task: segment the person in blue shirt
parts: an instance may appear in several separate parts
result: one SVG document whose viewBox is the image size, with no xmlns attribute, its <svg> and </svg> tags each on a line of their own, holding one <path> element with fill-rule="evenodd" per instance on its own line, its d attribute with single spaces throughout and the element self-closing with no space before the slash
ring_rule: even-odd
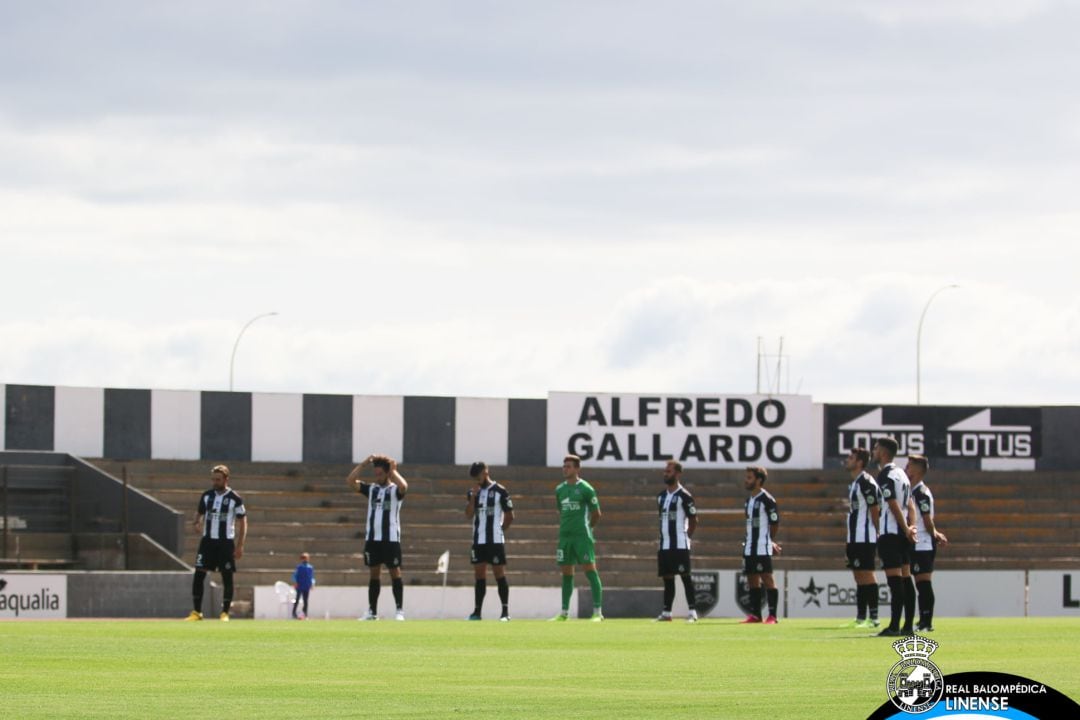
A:
<svg viewBox="0 0 1080 720">
<path fill-rule="evenodd" d="M 294 619 L 306 619 L 308 614 L 308 607 L 309 593 L 315 582 L 314 569 L 310 562 L 309 553 L 305 552 L 300 555 L 301 562 L 293 572 L 293 583 L 296 593 L 292 614 Z M 297 608 L 302 599 L 303 605 L 302 613 L 298 616 Z"/>
</svg>

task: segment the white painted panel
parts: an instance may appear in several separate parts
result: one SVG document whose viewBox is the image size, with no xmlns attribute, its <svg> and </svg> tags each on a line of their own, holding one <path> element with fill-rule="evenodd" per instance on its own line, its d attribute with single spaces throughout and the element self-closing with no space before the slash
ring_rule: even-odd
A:
<svg viewBox="0 0 1080 720">
<path fill-rule="evenodd" d="M 725 618 L 742 618 L 745 614 L 738 602 L 738 579 L 741 571 L 734 569 L 708 569 L 694 568 L 691 573 L 695 584 L 699 613 L 702 617 Z M 676 597 L 672 609 L 673 615 L 680 617 L 687 615 L 688 608 L 681 583 L 677 587 Z M 781 597 L 781 606 L 778 611 L 783 613 L 784 573 L 776 572 L 774 578 Z M 663 589 L 658 579 L 657 589 Z"/>
<path fill-rule="evenodd" d="M 414 586 L 406 584 L 404 592 L 404 611 L 408 620 L 443 618 L 456 621 L 462 621 L 472 612 L 474 605 L 474 591 L 472 587 L 449 587 L 444 590 L 441 586 Z M 367 587 L 316 585 L 309 594 L 309 617 L 313 620 L 329 618 L 357 618 L 367 609 Z M 561 600 L 561 589 L 556 587 L 515 587 L 511 591 L 510 614 L 513 619 L 549 619 L 559 611 Z M 291 615 L 291 602 L 282 603 L 273 586 L 255 586 L 254 591 L 254 619 L 285 619 Z M 395 611 L 393 596 L 386 584 L 380 596 L 377 612 L 384 621 L 392 619 Z M 484 607 L 485 620 L 497 621 L 500 607 L 497 593 L 490 589 Z M 577 607 L 577 591 L 571 599 L 571 608 Z"/>
<path fill-rule="evenodd" d="M 1029 616 L 1065 616 L 1080 617 L 1080 567 L 1068 570 L 1029 571 Z"/>
<path fill-rule="evenodd" d="M 196 391 L 151 390 L 151 458 L 156 459 L 198 460 L 201 455 L 201 393 Z"/>
<path fill-rule="evenodd" d="M 54 447 L 56 451 L 89 458 L 99 458 L 103 456 L 104 434 L 104 388 L 82 388 L 57 386 L 55 390 L 54 433 Z"/>
<path fill-rule="evenodd" d="M 1036 460 L 1033 458 L 982 458 L 980 461 L 982 471 L 1025 471 L 1030 472 L 1036 470 Z"/>
<path fill-rule="evenodd" d="M 353 460 L 359 462 L 372 453 L 386 454 L 396 459 L 402 459 L 404 428 L 404 396 L 353 396 Z"/>
<path fill-rule="evenodd" d="M 558 466 L 567 452 L 575 453 L 591 466 L 652 468 L 670 456 L 693 468 L 740 468 L 753 463 L 770 468 L 815 469 L 821 467 L 823 417 L 816 416 L 810 396 L 790 395 L 663 395 L 549 392 L 547 406 L 547 465 Z"/>
<path fill-rule="evenodd" d="M 269 461 L 298 462 L 302 460 L 303 440 L 303 396 L 299 394 L 280 394 L 252 393 L 252 461 Z"/>
<path fill-rule="evenodd" d="M 460 398 L 456 398 L 455 432 L 455 462 L 459 465 L 464 465 L 480 459 L 490 465 L 506 465 L 508 458 L 508 418 L 509 400 L 498 398 Z"/>
<path fill-rule="evenodd" d="M 825 405 L 821 403 L 813 403 L 811 411 L 812 435 L 810 439 L 812 448 L 810 461 L 814 468 L 824 468 L 825 456 Z"/>
<path fill-rule="evenodd" d="M 932 574 L 935 598 L 935 618 L 948 617 L 1015 617 L 1024 615 L 1024 571 L 942 571 Z M 856 608 L 855 585 L 851 572 L 837 571 L 790 571 L 785 573 L 788 588 L 787 617 L 832 618 L 854 619 Z M 876 575 L 879 584 L 880 614 L 886 623 L 889 615 L 888 594 L 884 573 L 879 571 Z"/>
<path fill-rule="evenodd" d="M 0 449 L 6 449 L 6 418 L 7 412 L 6 385 L 0 383 Z"/>
<path fill-rule="evenodd" d="M 67 576 L 41 574 L 34 572 L 4 572 L 6 584 L 0 596 L 0 620 L 27 619 L 55 619 L 67 617 Z"/>
</svg>

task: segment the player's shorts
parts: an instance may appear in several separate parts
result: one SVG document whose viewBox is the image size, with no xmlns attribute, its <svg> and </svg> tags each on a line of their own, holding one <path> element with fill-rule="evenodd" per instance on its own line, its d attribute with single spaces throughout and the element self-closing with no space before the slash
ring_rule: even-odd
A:
<svg viewBox="0 0 1080 720">
<path fill-rule="evenodd" d="M 875 570 L 876 550 L 877 547 L 875 543 L 847 543 L 846 548 L 847 568 L 858 571 L 871 571 Z"/>
<path fill-rule="evenodd" d="M 913 574 L 927 574 L 934 572 L 934 562 L 936 555 L 936 550 L 928 550 L 926 551 L 913 551 L 911 567 Z"/>
<path fill-rule="evenodd" d="M 382 541 L 366 541 L 364 548 L 365 566 L 370 567 L 384 565 L 390 569 L 400 567 L 402 562 L 401 547 L 400 542 Z"/>
<path fill-rule="evenodd" d="M 472 564 L 489 564 L 494 566 L 506 564 L 505 544 L 501 543 L 472 544 L 470 559 Z"/>
<path fill-rule="evenodd" d="M 207 571 L 236 572 L 236 567 L 234 555 L 235 545 L 233 540 L 220 540 L 203 537 L 200 541 L 198 552 L 195 563 L 195 568 Z"/>
<path fill-rule="evenodd" d="M 768 555 L 750 555 L 744 557 L 744 572 L 746 575 L 759 574 L 770 574 L 773 572 L 772 563 L 772 557 Z"/>
<path fill-rule="evenodd" d="M 556 553 L 556 561 L 558 565 L 582 565 L 595 563 L 595 544 L 593 540 L 585 536 L 576 536 L 568 538 L 560 537 Z"/>
<path fill-rule="evenodd" d="M 910 563 L 910 543 L 906 537 L 895 534 L 884 534 L 878 536 L 877 551 L 882 563 L 882 568 L 889 569 L 897 568 Z"/>
<path fill-rule="evenodd" d="M 690 549 L 670 549 L 668 550 L 659 550 L 657 555 L 658 563 L 658 576 L 682 575 L 690 572 L 691 568 L 690 559 Z"/>
</svg>

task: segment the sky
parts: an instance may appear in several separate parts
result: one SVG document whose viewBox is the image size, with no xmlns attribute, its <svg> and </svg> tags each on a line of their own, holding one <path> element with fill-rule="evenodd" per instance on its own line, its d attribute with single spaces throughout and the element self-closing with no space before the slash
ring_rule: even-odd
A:
<svg viewBox="0 0 1080 720">
<path fill-rule="evenodd" d="M 547 2 L 205 2 L 0 0 L 0 384 L 211 390 L 243 391 L 544 398 L 549 391 L 722 393 L 791 392 L 834 403 L 915 403 L 918 365 L 923 404 L 1080 405 L 1080 94 L 1080 5 L 1046 0 Z"/>
</svg>

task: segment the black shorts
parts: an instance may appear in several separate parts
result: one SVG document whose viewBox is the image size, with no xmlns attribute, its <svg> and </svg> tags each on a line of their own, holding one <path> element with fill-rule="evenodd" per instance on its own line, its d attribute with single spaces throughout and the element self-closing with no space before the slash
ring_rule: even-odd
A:
<svg viewBox="0 0 1080 720">
<path fill-rule="evenodd" d="M 505 544 L 501 543 L 472 544 L 470 558 L 472 564 L 489 564 L 495 566 L 506 564 Z"/>
<path fill-rule="evenodd" d="M 875 569 L 876 547 L 876 543 L 847 543 L 846 548 L 847 567 L 855 571 L 872 571 Z"/>
<path fill-rule="evenodd" d="M 921 574 L 928 574 L 934 572 L 934 562 L 936 555 L 936 550 L 919 551 L 917 550 L 912 552 L 912 573 L 916 575 Z"/>
<path fill-rule="evenodd" d="M 684 575 L 691 571 L 691 558 L 689 549 L 671 549 L 667 550 L 659 550 L 657 555 L 658 565 L 658 576 Z"/>
<path fill-rule="evenodd" d="M 752 555 L 748 556 L 744 556 L 744 572 L 747 576 L 754 574 L 770 574 L 773 572 L 772 563 L 772 557 L 768 555 Z"/>
<path fill-rule="evenodd" d="M 400 567 L 402 562 L 401 547 L 400 542 L 382 541 L 366 541 L 364 548 L 364 558 L 366 567 L 373 567 L 383 565 L 391 569 Z"/>
<path fill-rule="evenodd" d="M 906 537 L 895 534 L 879 535 L 877 546 L 878 555 L 881 559 L 883 568 L 888 569 L 898 568 L 910 563 L 911 544 Z"/>
<path fill-rule="evenodd" d="M 203 537 L 200 542 L 194 568 L 209 571 L 236 572 L 236 567 L 234 555 L 235 545 L 233 540 L 219 540 Z"/>
</svg>

